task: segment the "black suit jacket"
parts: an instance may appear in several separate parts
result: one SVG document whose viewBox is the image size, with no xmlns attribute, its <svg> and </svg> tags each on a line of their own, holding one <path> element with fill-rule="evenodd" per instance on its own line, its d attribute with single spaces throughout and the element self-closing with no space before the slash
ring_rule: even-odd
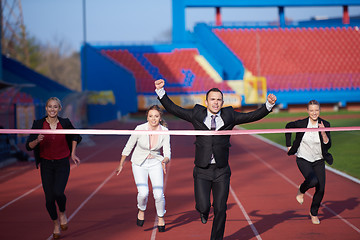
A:
<svg viewBox="0 0 360 240">
<path fill-rule="evenodd" d="M 40 156 L 40 150 L 39 143 L 34 149 L 30 148 L 29 143 L 33 141 L 37 138 L 39 134 L 30 134 L 28 138 L 26 143 L 26 147 L 28 151 L 34 150 L 34 155 L 36 162 L 36 167 L 37 169 L 41 159 Z M 72 151 L 72 141 L 76 141 L 77 143 L 81 143 L 82 138 L 80 135 L 76 134 L 66 134 L 66 139 L 70 152 Z M 58 117 L 60 123 L 64 130 L 65 129 L 74 129 L 74 128 L 72 124 L 68 118 L 64 118 Z M 38 120 L 34 120 L 33 124 L 32 129 L 42 129 L 46 117 L 43 118 Z"/>
<path fill-rule="evenodd" d="M 292 146 L 288 152 L 288 155 L 294 155 L 297 151 L 299 147 L 305 132 L 297 132 L 296 135 L 295 139 L 292 145 L 291 144 L 291 133 L 285 133 L 286 145 L 288 147 Z M 329 140 L 327 144 L 324 144 L 322 136 L 319 130 L 319 135 L 321 144 L 321 148 L 323 157 L 330 165 L 333 163 L 333 158 L 331 154 L 328 151 L 331 146 L 331 140 L 330 133 L 329 131 L 325 131 L 326 134 Z M 307 117 L 307 118 L 290 122 L 286 124 L 286 128 L 307 128 L 309 117 Z M 325 120 L 321 118 L 318 118 L 318 123 L 323 122 L 324 126 L 326 127 L 330 127 L 330 123 Z"/>
<path fill-rule="evenodd" d="M 211 159 L 211 155 L 213 154 L 218 168 L 226 167 L 228 164 L 230 141 L 230 135 L 222 135 L 220 136 L 196 136 L 195 146 L 196 144 L 195 160 L 194 162 L 196 166 L 204 168 L 207 167 Z M 166 93 L 160 100 L 161 103 L 168 112 L 178 117 L 191 123 L 196 130 L 209 130 L 204 121 L 207 115 L 207 108 L 197 104 L 191 109 L 185 109 L 173 103 L 167 95 Z M 269 112 L 264 104 L 263 106 L 253 112 L 245 113 L 236 112 L 232 107 L 226 107 L 221 109 L 221 117 L 225 124 L 218 130 L 232 130 L 235 125 L 256 121 L 266 116 Z"/>
</svg>

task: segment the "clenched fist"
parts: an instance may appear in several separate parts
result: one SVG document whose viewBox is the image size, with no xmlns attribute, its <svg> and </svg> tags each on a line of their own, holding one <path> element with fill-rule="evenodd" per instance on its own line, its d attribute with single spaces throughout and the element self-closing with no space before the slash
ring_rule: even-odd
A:
<svg viewBox="0 0 360 240">
<path fill-rule="evenodd" d="M 159 79 L 155 81 L 155 85 L 156 89 L 160 89 L 164 87 L 165 83 L 166 82 L 162 79 Z"/>
<path fill-rule="evenodd" d="M 275 104 L 275 103 L 277 99 L 275 95 L 273 94 L 269 94 L 267 98 L 267 101 L 271 104 Z"/>
</svg>

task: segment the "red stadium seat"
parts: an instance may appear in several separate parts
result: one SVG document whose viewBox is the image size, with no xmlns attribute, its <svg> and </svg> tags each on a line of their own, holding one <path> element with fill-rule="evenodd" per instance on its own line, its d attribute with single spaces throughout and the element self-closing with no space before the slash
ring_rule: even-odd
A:
<svg viewBox="0 0 360 240">
<path fill-rule="evenodd" d="M 255 75 L 258 71 L 258 66 L 260 66 L 260 74 L 268 78 L 268 90 L 274 90 L 319 89 L 330 88 L 345 88 L 358 87 L 360 71 L 360 32 L 353 28 L 335 28 L 311 28 L 251 29 L 230 29 L 227 31 L 221 31 L 221 29 L 213 29 L 213 31 L 235 54 L 243 63 L 245 68 L 249 70 Z M 295 76 L 296 82 L 287 79 L 285 84 L 282 76 L 291 76 Z M 257 36 L 260 43 L 257 44 Z"/>
<path fill-rule="evenodd" d="M 150 52 L 132 53 L 127 50 L 103 50 L 101 51 L 103 55 L 107 56 L 115 62 L 121 65 L 133 73 L 136 80 L 137 93 L 153 93 L 154 89 L 153 82 L 155 79 L 154 75 L 159 74 L 168 81 L 169 85 L 166 90 L 169 92 L 179 93 L 194 92 L 206 92 L 210 87 L 220 87 L 220 83 L 215 83 L 213 79 L 208 74 L 199 64 L 194 57 L 199 54 L 198 50 L 194 48 L 190 48 L 186 49 L 175 49 L 170 52 Z M 221 89 L 225 92 L 234 92 L 227 84 L 222 84 Z M 189 86 L 184 83 L 189 82 Z"/>
</svg>

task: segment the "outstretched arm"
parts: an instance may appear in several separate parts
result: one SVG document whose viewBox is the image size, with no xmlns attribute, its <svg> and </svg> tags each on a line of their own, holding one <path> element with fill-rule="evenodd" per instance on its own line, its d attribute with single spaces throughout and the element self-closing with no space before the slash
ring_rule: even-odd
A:
<svg viewBox="0 0 360 240">
<path fill-rule="evenodd" d="M 277 99 L 275 95 L 273 94 L 269 94 L 267 98 L 267 102 L 261 107 L 254 111 L 246 113 L 239 113 L 237 112 L 235 116 L 235 124 L 239 124 L 248 123 L 252 122 L 257 121 L 263 118 L 270 113 L 270 112 L 275 104 L 275 103 Z"/>
<path fill-rule="evenodd" d="M 163 79 L 160 79 L 155 81 L 156 92 L 161 103 L 166 110 L 167 111 L 172 114 L 184 120 L 189 121 L 191 122 L 192 110 L 190 109 L 185 109 L 177 105 L 173 102 L 171 100 L 167 95 L 165 92 L 164 88 L 165 82 Z"/>
</svg>

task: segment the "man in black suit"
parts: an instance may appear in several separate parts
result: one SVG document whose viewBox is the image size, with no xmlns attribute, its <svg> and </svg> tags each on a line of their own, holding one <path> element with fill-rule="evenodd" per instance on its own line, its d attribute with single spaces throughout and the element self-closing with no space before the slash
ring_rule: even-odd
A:
<svg viewBox="0 0 360 240">
<path fill-rule="evenodd" d="M 212 228 L 211 237 L 212 240 L 223 239 L 226 217 L 227 202 L 229 191 L 231 171 L 228 164 L 230 141 L 230 135 L 196 136 L 195 165 L 193 172 L 196 208 L 200 213 L 201 222 L 206 224 L 211 205 L 210 200 L 210 194 L 212 190 L 213 197 L 214 217 Z M 219 89 L 215 88 L 209 90 L 206 95 L 206 107 L 197 104 L 191 109 L 185 109 L 173 103 L 167 95 L 164 89 L 165 81 L 161 79 L 155 81 L 156 92 L 161 103 L 168 112 L 178 117 L 191 123 L 196 130 L 231 130 L 236 125 L 260 120 L 270 112 L 276 101 L 276 96 L 272 94 L 268 94 L 267 103 L 258 109 L 248 113 L 243 113 L 237 112 L 231 107 L 222 108 L 223 104 L 223 94 Z"/>
</svg>

